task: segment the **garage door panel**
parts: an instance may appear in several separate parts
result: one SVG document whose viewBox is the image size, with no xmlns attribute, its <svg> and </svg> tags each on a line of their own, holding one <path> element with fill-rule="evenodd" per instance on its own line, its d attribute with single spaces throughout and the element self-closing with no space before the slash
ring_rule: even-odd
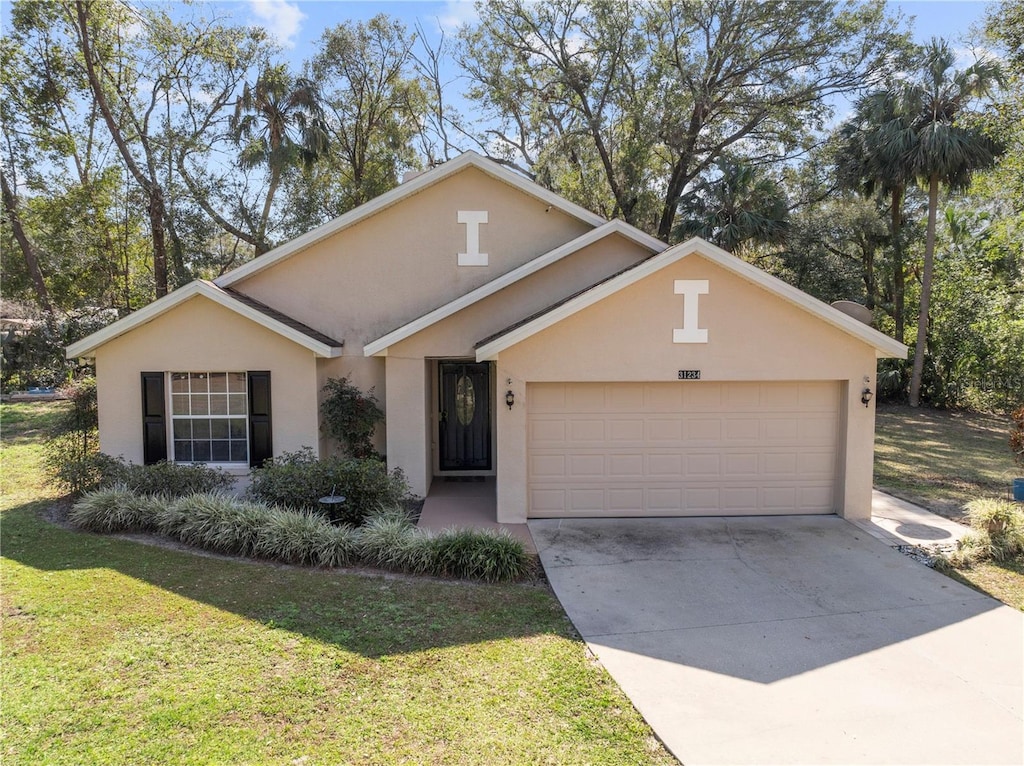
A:
<svg viewBox="0 0 1024 766">
<path fill-rule="evenodd" d="M 839 387 L 838 382 L 773 383 L 699 383 L 595 384 L 531 384 L 527 387 L 529 515 L 534 517 L 572 515 L 734 515 L 776 513 L 833 513 L 836 493 Z"/>
</svg>

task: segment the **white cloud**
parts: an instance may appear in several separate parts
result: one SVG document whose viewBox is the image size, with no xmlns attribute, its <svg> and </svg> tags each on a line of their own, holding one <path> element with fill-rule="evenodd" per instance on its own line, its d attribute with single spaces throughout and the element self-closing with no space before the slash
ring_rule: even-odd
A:
<svg viewBox="0 0 1024 766">
<path fill-rule="evenodd" d="M 471 0 L 447 0 L 444 8 L 437 18 L 437 22 L 442 31 L 446 33 L 453 33 L 464 24 L 475 24 L 479 19 L 475 2 Z"/>
<path fill-rule="evenodd" d="M 292 48 L 295 44 L 295 38 L 303 22 L 307 17 L 298 7 L 296 3 L 291 3 L 286 0 L 249 0 L 250 10 L 258 21 L 277 42 L 285 48 Z"/>
</svg>

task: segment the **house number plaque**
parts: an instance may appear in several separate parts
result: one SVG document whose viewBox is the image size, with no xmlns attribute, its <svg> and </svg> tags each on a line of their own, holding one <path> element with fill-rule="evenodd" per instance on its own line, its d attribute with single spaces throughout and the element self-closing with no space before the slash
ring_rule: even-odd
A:
<svg viewBox="0 0 1024 766">
<path fill-rule="evenodd" d="M 701 370 L 678 370 L 678 380 L 701 380 Z"/>
</svg>

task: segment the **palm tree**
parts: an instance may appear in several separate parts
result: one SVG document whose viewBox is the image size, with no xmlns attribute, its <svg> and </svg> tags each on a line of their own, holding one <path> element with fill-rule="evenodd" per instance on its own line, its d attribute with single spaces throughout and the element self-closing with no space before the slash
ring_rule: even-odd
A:
<svg viewBox="0 0 1024 766">
<path fill-rule="evenodd" d="M 894 112 L 895 100 L 889 91 L 876 91 L 865 96 L 856 103 L 853 116 L 838 128 L 839 143 L 835 157 L 838 182 L 841 188 L 856 191 L 868 199 L 878 195 L 888 201 L 890 242 L 892 250 L 892 314 L 895 324 L 895 335 L 898 340 L 903 341 L 905 328 L 905 275 L 901 235 L 903 220 L 903 202 L 907 186 L 915 179 L 909 164 L 888 155 L 883 129 L 901 117 Z M 875 285 L 875 277 L 873 273 L 865 275 L 869 285 Z M 875 295 L 868 295 L 868 306 L 873 307 Z"/>
<path fill-rule="evenodd" d="M 317 89 L 313 82 L 304 78 L 293 78 L 284 65 L 268 67 L 251 87 L 247 83 L 236 105 L 231 127 L 235 141 L 242 146 L 239 163 L 244 169 L 266 165 L 269 174 L 266 198 L 258 221 L 250 222 L 255 234 L 257 255 L 269 250 L 267 227 L 275 195 L 286 169 L 301 163 L 309 165 L 327 151 L 327 133 Z"/>
<path fill-rule="evenodd" d="M 779 184 L 759 171 L 759 169 L 740 160 L 723 156 L 715 162 L 719 173 L 714 179 L 704 182 L 681 201 L 682 216 L 673 229 L 673 236 L 677 241 L 692 236 L 699 236 L 730 252 L 734 252 L 747 241 L 775 244 L 784 241 L 789 229 L 787 198 Z"/>
<path fill-rule="evenodd" d="M 897 85 L 892 92 L 894 118 L 881 127 L 879 136 L 884 153 L 901 167 L 909 168 L 914 178 L 928 186 L 928 217 L 917 336 L 911 382 L 910 404 L 915 407 L 919 405 L 925 351 L 927 343 L 929 311 L 933 271 L 939 188 L 960 189 L 968 185 L 974 172 L 991 167 L 1002 152 L 1002 147 L 975 127 L 964 122 L 968 107 L 978 99 L 987 96 L 1001 81 L 998 67 L 993 63 L 981 61 L 963 70 L 954 69 L 955 57 L 946 40 L 934 39 L 924 48 L 918 77 Z"/>
</svg>

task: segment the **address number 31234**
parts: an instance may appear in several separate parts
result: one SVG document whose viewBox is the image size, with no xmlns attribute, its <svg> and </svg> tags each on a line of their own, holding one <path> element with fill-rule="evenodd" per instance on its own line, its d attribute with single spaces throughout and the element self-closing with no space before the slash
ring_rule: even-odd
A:
<svg viewBox="0 0 1024 766">
<path fill-rule="evenodd" d="M 678 380 L 700 380 L 701 376 L 700 370 L 678 370 Z"/>
</svg>

